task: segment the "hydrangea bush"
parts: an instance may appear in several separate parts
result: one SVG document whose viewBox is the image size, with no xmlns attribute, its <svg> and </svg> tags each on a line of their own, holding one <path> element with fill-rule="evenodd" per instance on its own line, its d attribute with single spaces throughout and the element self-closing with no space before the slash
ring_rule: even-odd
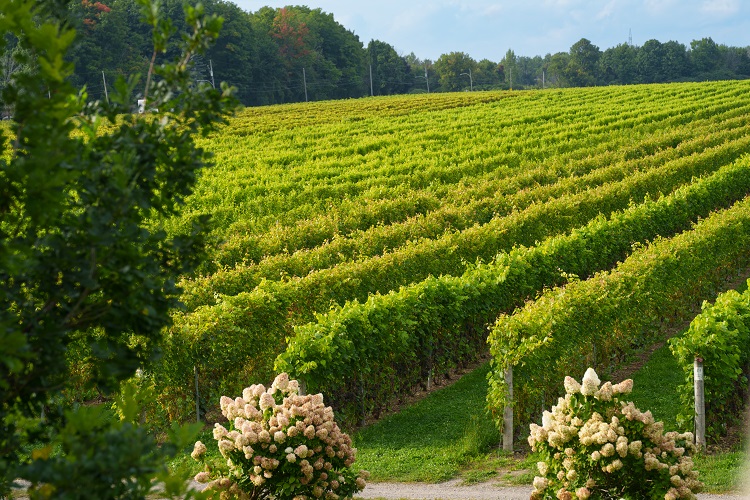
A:
<svg viewBox="0 0 750 500">
<path fill-rule="evenodd" d="M 245 389 L 242 396 L 234 399 L 225 396 L 221 398 L 221 411 L 229 422 L 229 428 L 215 423 L 214 434 L 220 453 L 226 460 L 226 467 L 212 467 L 208 464 L 204 471 L 196 475 L 196 482 L 207 483 L 206 491 L 218 493 L 221 498 L 296 500 L 319 498 L 333 499 L 348 498 L 365 487 L 366 471 L 360 471 L 358 475 L 351 467 L 355 460 L 356 449 L 352 448 L 351 438 L 337 427 L 331 407 L 325 407 L 322 395 L 300 395 L 298 381 L 290 380 L 286 372 L 277 376 L 270 388 L 266 389 L 263 385 L 253 385 Z M 207 447 L 199 441 L 195 445 L 192 457 L 201 462 Z"/>
<path fill-rule="evenodd" d="M 642 412 L 630 402 L 621 401 L 620 397 L 632 391 L 633 382 L 629 379 L 615 385 L 608 382 L 601 384 L 595 370 L 588 368 L 581 384 L 567 376 L 564 383 L 566 394 L 551 411 L 544 411 L 542 425 L 532 424 L 528 444 L 544 458 L 537 464 L 540 475 L 534 478 L 532 499 L 555 498 L 562 500 L 580 499 L 661 498 L 672 500 L 679 498 L 693 498 L 703 485 L 697 479 L 698 474 L 689 455 L 695 451 L 692 433 L 663 432 L 663 423 L 655 421 L 650 411 Z"/>
</svg>

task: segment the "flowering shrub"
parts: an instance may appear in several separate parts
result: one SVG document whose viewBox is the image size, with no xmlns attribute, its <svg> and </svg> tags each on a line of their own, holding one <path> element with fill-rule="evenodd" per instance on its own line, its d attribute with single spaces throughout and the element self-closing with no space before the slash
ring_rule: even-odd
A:
<svg viewBox="0 0 750 500">
<path fill-rule="evenodd" d="M 226 460 L 226 469 L 219 470 L 208 467 L 194 478 L 199 482 L 208 483 L 206 491 L 219 493 L 220 498 L 300 500 L 311 498 L 339 499 L 348 498 L 365 487 L 367 472 L 361 471 L 358 476 L 351 468 L 355 460 L 356 449 L 352 448 L 350 437 L 341 431 L 335 421 L 332 409 L 324 406 L 322 395 L 299 395 L 299 384 L 284 372 L 276 377 L 271 387 L 267 389 L 262 385 L 253 385 L 245 389 L 242 396 L 234 399 L 225 396 L 221 397 L 221 410 L 229 421 L 229 429 L 217 423 L 213 432 L 221 454 Z M 192 455 L 196 460 L 202 460 L 207 447 L 199 441 L 195 445 Z"/>
<path fill-rule="evenodd" d="M 562 500 L 597 498 L 663 498 L 670 500 L 681 498 L 693 498 L 702 486 L 693 467 L 692 459 L 688 455 L 695 450 L 690 433 L 663 432 L 663 423 L 654 421 L 650 411 L 642 412 L 630 402 L 622 402 L 618 396 L 632 392 L 633 382 L 629 379 L 613 386 L 610 382 L 601 383 L 594 369 L 588 368 L 581 384 L 569 376 L 565 378 L 566 394 L 550 412 L 544 411 L 542 427 L 531 423 L 530 444 L 533 450 L 540 452 L 545 459 L 537 464 L 540 475 L 534 478 L 532 499 L 555 498 Z"/>
</svg>

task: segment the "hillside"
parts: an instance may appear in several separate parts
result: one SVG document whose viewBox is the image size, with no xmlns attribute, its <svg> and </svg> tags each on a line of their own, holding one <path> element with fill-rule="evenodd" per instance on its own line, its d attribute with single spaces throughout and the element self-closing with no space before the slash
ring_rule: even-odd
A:
<svg viewBox="0 0 750 500">
<path fill-rule="evenodd" d="M 729 207 L 749 191 L 735 180 L 747 177 L 748 160 L 736 161 L 750 150 L 748 82 L 722 82 L 511 92 L 452 93 L 323 102 L 245 109 L 219 133 L 201 144 L 214 153 L 216 165 L 203 173 L 179 218 L 159 222 L 171 235 L 189 231 L 192 220 L 208 213 L 213 221 L 211 261 L 204 264 L 200 274 L 183 278 L 185 310 L 175 316 L 163 362 L 154 377 L 170 416 L 186 419 L 194 409 L 196 370 L 202 411 L 210 414 L 221 394 L 235 394 L 249 382 L 269 380 L 278 354 L 277 367 L 294 370 L 314 388 L 334 391 L 333 401 L 352 415 L 375 412 L 399 392 L 470 360 L 486 348 L 486 326 L 547 287 L 563 283 L 567 275 L 559 270 L 526 289 L 507 288 L 501 309 L 492 284 L 524 271 L 512 262 L 530 262 L 535 248 L 540 255 L 555 251 L 558 239 L 578 252 L 592 253 L 579 245 L 581 231 L 613 231 L 607 224 L 643 228 L 619 242 L 622 248 L 596 252 L 602 257 L 585 265 L 582 277 L 614 266 L 640 244 L 674 236 L 717 209 Z M 669 195 L 684 202 L 684 210 L 671 212 L 674 202 L 658 202 Z M 654 217 L 650 203 L 666 211 Z"/>
</svg>

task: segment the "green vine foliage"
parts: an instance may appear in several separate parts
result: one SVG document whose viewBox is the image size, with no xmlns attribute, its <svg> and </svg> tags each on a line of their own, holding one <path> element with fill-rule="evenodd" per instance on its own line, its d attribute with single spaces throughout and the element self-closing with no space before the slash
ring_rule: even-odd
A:
<svg viewBox="0 0 750 500">
<path fill-rule="evenodd" d="M 714 439 L 723 436 L 732 420 L 727 416 L 740 414 L 737 403 L 743 401 L 747 385 L 747 371 L 750 366 L 750 292 L 739 293 L 735 290 L 730 290 L 718 296 L 713 304 L 704 301 L 701 314 L 694 319 L 684 334 L 669 340 L 670 348 L 684 372 L 685 383 L 679 387 L 682 411 L 678 416 L 678 423 L 682 428 L 692 429 L 694 422 L 694 361 L 696 357 L 703 358 L 705 407 L 708 439 Z"/>
<path fill-rule="evenodd" d="M 2 91 L 2 102 L 13 111 L 10 134 L 0 137 L 3 155 L 0 161 L 0 472 L 0 496 L 6 495 L 15 478 L 30 479 L 35 497 L 78 498 L 142 498 L 138 486 L 120 488 L 135 476 L 164 471 L 164 457 L 177 450 L 169 445 L 156 450 L 154 440 L 132 421 L 103 418 L 101 410 L 66 408 L 60 397 L 80 361 L 88 366 L 87 386 L 114 393 L 122 382 L 157 357 L 163 328 L 171 323 L 169 312 L 179 305 L 175 277 L 193 268 L 203 253 L 202 219 L 185 232 L 168 237 L 149 222 L 155 215 L 176 213 L 210 157 L 193 143 L 196 135 L 206 135 L 221 124 L 234 103 L 229 87 L 196 86 L 189 77 L 189 56 L 204 51 L 216 37 L 222 20 L 204 15 L 201 7 L 185 7 L 186 18 L 193 31 L 183 37 L 182 56 L 173 64 L 160 61 L 170 29 L 160 18 L 158 1 L 141 0 L 144 18 L 154 31 L 154 63 L 144 88 L 137 77 L 117 81 L 106 102 L 88 100 L 85 91 L 78 93 L 68 82 L 72 69 L 65 56 L 75 39 L 75 32 L 67 26 L 64 1 L 0 0 L 0 32 L 13 34 L 23 47 L 24 66 Z M 136 88 L 142 88 L 149 107 L 160 113 L 131 114 Z M 84 346 L 85 359 L 71 360 L 69 346 Z M 125 453 L 129 446 L 139 453 Z M 108 493 L 94 486 L 104 484 Z"/>
<path fill-rule="evenodd" d="M 397 394 L 426 381 L 430 372 L 441 373 L 469 360 L 484 348 L 484 328 L 498 313 L 508 313 L 548 287 L 561 284 L 612 266 L 631 252 L 633 244 L 686 229 L 694 222 L 719 207 L 728 206 L 743 197 L 750 185 L 747 175 L 747 159 L 743 158 L 658 200 L 649 200 L 612 215 L 609 219 L 598 217 L 567 235 L 548 239 L 533 248 L 519 247 L 507 253 L 500 253 L 492 263 L 473 266 L 462 275 L 430 278 L 385 295 L 374 295 L 364 302 L 353 301 L 319 316 L 316 322 L 296 327 L 286 350 L 276 359 L 276 370 L 289 372 L 307 383 L 310 390 L 331 394 L 335 406 L 344 414 L 377 412 Z M 364 374 L 360 379 L 347 375 L 354 372 Z"/>
<path fill-rule="evenodd" d="M 591 278 L 547 290 L 513 314 L 500 315 L 490 332 L 489 342 L 493 358 L 488 403 L 500 423 L 503 409 L 510 402 L 503 372 L 513 366 L 514 383 L 513 406 L 519 422 L 528 422 L 541 404 L 551 401 L 558 394 L 554 382 L 569 372 L 584 371 L 587 365 L 594 366 L 603 373 L 610 372 L 627 351 L 654 341 L 654 335 L 661 322 L 686 317 L 693 305 L 715 294 L 722 280 L 746 264 L 750 239 L 747 222 L 750 215 L 750 201 L 745 198 L 728 209 L 714 213 L 693 228 L 670 239 L 657 238 L 647 247 L 638 248 L 612 271 L 598 273 Z"/>
</svg>

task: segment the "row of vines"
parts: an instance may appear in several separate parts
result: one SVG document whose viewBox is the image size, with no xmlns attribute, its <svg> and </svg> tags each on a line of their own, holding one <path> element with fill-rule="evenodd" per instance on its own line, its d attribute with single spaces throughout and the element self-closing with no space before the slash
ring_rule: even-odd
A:
<svg viewBox="0 0 750 500">
<path fill-rule="evenodd" d="M 213 219 L 211 259 L 196 274 L 182 278 L 184 310 L 175 315 L 161 362 L 153 374 L 162 403 L 172 418 L 184 418 L 194 409 L 195 373 L 205 409 L 222 394 L 235 393 L 251 382 L 271 380 L 277 370 L 287 370 L 353 418 L 377 412 L 420 383 L 467 362 L 486 349 L 487 326 L 549 288 L 607 271 L 649 241 L 675 237 L 715 211 L 727 209 L 749 192 L 750 101 L 746 82 L 576 89 L 515 93 L 486 93 L 409 96 L 246 109 L 218 135 L 205 139 L 203 146 L 215 154 L 216 167 L 204 173 L 179 217 L 154 222 L 173 234 L 191 230 L 193 219 L 209 213 Z M 716 260 L 714 271 L 730 264 Z"/>
</svg>

